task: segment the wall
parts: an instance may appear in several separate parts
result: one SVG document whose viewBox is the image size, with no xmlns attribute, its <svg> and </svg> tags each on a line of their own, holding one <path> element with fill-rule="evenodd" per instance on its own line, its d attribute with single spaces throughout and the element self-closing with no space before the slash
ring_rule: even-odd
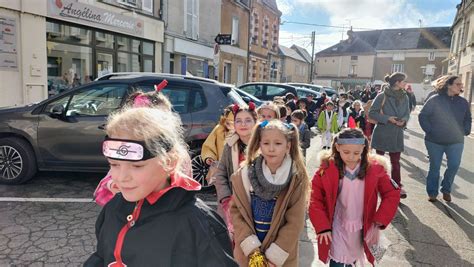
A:
<svg viewBox="0 0 474 267">
<path fill-rule="evenodd" d="M 358 55 L 358 60 L 351 60 L 351 55 L 344 55 L 340 56 L 316 57 L 315 68 L 315 72 L 317 73 L 316 77 L 348 77 L 350 70 L 351 65 L 356 65 L 356 71 L 357 77 L 371 78 L 373 76 L 374 62 L 375 55 Z"/>
<path fill-rule="evenodd" d="M 290 57 L 283 57 L 282 61 L 284 61 L 283 68 L 283 72 L 281 77 L 281 81 L 284 82 L 296 82 L 307 83 L 308 81 L 309 64 L 308 63 L 296 60 Z M 304 69 L 302 73 L 298 73 L 297 70 L 299 67 L 300 71 L 302 67 Z"/>
</svg>

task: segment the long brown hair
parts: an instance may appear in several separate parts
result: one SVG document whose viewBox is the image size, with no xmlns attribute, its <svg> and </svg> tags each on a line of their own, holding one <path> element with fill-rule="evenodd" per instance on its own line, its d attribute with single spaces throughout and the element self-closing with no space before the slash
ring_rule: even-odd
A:
<svg viewBox="0 0 474 267">
<path fill-rule="evenodd" d="M 459 76 L 453 75 L 444 75 L 437 79 L 433 82 L 435 90 L 436 90 L 438 94 L 447 94 L 448 86 L 453 84 L 455 80 L 459 78 Z"/>
<path fill-rule="evenodd" d="M 336 145 L 339 138 L 347 139 L 364 138 L 365 140 L 365 145 L 361 156 L 360 169 L 357 177 L 362 180 L 365 177 L 369 163 L 368 155 L 369 153 L 369 144 L 367 139 L 361 130 L 357 128 L 353 129 L 347 128 L 337 134 L 334 138 L 332 145 L 332 157 L 339 172 L 339 179 L 342 179 L 344 177 L 344 173 L 345 165 L 339 153 L 336 148 Z"/>
</svg>

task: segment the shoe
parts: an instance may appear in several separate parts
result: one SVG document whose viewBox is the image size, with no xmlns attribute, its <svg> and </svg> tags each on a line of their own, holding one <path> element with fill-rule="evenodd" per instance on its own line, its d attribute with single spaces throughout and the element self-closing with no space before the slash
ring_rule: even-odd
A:
<svg viewBox="0 0 474 267">
<path fill-rule="evenodd" d="M 407 194 L 405 190 L 402 188 L 400 192 L 400 198 L 403 199 L 407 198 Z"/>
<path fill-rule="evenodd" d="M 443 199 L 447 202 L 451 202 L 452 201 L 450 193 L 443 193 Z"/>
<path fill-rule="evenodd" d="M 428 201 L 431 202 L 437 202 L 437 197 L 435 196 L 429 196 Z"/>
</svg>

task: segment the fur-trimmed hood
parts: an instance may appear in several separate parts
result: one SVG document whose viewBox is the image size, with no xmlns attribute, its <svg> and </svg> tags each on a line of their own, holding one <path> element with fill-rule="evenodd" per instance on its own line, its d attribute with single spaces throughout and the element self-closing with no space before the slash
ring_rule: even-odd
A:
<svg viewBox="0 0 474 267">
<path fill-rule="evenodd" d="M 233 134 L 229 135 L 226 139 L 226 144 L 230 146 L 231 147 L 235 145 L 240 138 L 238 134 L 234 132 Z"/>
<path fill-rule="evenodd" d="M 386 157 L 372 153 L 369 153 L 369 166 L 378 165 L 383 167 L 388 174 L 392 173 L 391 172 L 391 165 L 390 161 Z M 329 167 L 329 162 L 333 159 L 332 154 L 332 150 L 323 150 L 318 153 L 318 157 L 317 157 L 319 165 L 319 168 L 325 168 Z"/>
</svg>

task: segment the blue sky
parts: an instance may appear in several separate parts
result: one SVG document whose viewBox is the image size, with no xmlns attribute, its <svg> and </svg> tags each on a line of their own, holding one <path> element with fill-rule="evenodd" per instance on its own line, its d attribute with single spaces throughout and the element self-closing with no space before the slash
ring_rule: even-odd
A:
<svg viewBox="0 0 474 267">
<path fill-rule="evenodd" d="M 363 30 L 358 28 L 374 29 L 420 27 L 420 19 L 422 27 L 451 26 L 456 12 L 456 6 L 462 0 L 276 0 L 279 8 L 283 14 L 281 20 L 283 24 L 280 28 L 280 44 L 290 47 L 293 43 L 305 47 L 311 54 L 311 32 L 316 30 L 315 53 L 337 43 L 342 37 L 346 38 L 346 33 L 350 25 L 356 30 Z M 312 26 L 290 23 L 296 22 L 338 26 L 343 28 L 336 28 Z"/>
</svg>

